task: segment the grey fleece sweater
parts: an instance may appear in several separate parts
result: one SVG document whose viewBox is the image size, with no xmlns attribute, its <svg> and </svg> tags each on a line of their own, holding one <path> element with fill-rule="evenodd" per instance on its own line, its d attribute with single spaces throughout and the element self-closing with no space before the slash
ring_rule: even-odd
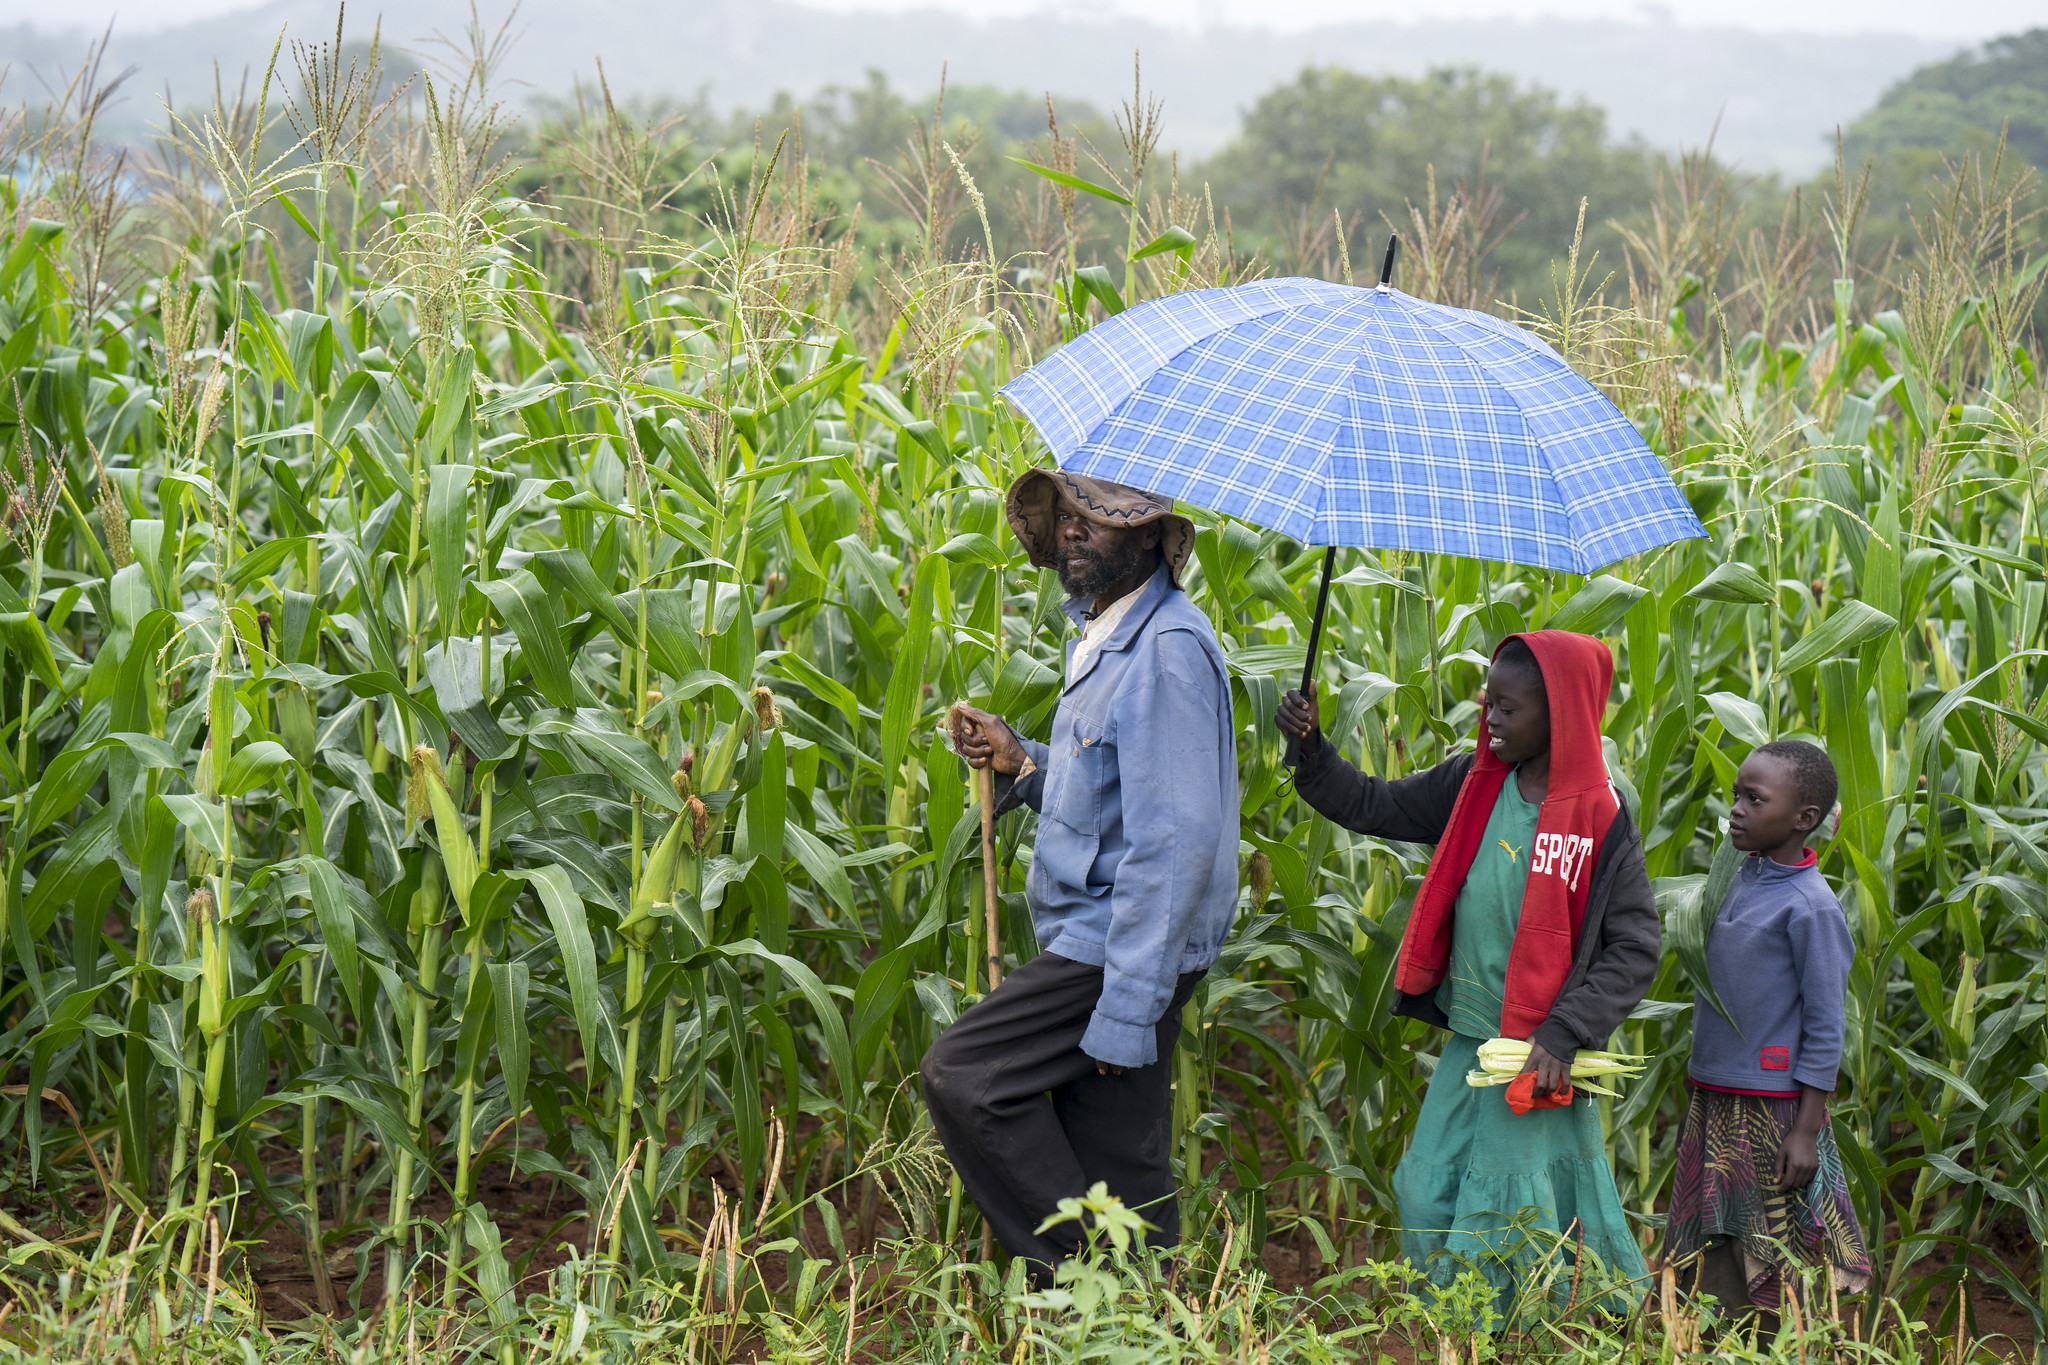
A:
<svg viewBox="0 0 2048 1365">
<path fill-rule="evenodd" d="M 1702 994 L 1696 998 L 1689 1074 L 1697 1082 L 1726 1089 L 1792 1094 L 1803 1084 L 1833 1092 L 1843 1043 L 1846 986 L 1855 949 L 1841 905 L 1812 862 L 1790 867 L 1763 856 L 1750 856 L 1742 866 L 1709 934 L 1706 956 L 1712 983 L 1740 1032 Z"/>
</svg>

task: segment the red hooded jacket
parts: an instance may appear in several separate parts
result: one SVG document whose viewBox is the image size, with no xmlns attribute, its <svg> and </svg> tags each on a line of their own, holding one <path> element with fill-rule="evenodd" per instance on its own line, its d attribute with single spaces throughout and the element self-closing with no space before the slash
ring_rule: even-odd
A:
<svg viewBox="0 0 2048 1365">
<path fill-rule="evenodd" d="M 1607 646 L 1595 637 L 1546 629 L 1514 636 L 1528 643 L 1542 672 L 1550 716 L 1550 764 L 1546 793 L 1541 804 L 1520 917 L 1507 968 L 1500 1034 L 1525 1040 L 1544 1022 L 1573 968 L 1596 860 L 1621 804 L 1606 772 L 1600 729 L 1612 682 L 1614 660 Z M 1396 989 L 1415 996 L 1435 991 L 1447 974 L 1453 939 L 1453 909 L 1478 850 L 1495 802 L 1512 769 L 1482 744 L 1461 788 L 1408 920 L 1396 969 Z"/>
</svg>

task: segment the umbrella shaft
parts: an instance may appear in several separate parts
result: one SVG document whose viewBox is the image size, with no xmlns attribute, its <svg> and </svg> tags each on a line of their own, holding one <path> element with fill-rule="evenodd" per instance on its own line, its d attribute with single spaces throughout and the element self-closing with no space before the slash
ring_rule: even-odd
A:
<svg viewBox="0 0 2048 1365">
<path fill-rule="evenodd" d="M 1330 546 L 1326 550 L 1320 584 L 1309 637 L 1300 690 L 1307 697 L 1314 681 L 1317 657 L 1336 552 L 1336 546 Z M 1300 754 L 1300 741 L 1290 736 L 1282 761 L 1290 768 L 1298 765 Z"/>
</svg>

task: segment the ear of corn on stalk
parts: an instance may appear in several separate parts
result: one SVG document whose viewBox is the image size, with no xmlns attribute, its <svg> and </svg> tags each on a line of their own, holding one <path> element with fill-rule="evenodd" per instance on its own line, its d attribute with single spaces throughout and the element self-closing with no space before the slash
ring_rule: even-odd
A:
<svg viewBox="0 0 2048 1365">
<path fill-rule="evenodd" d="M 429 746 L 415 746 L 412 756 L 412 781 L 418 788 L 418 799 L 432 815 L 449 888 L 465 925 L 469 923 L 471 892 L 481 869 L 478 856 L 449 790 L 438 753 Z"/>
<path fill-rule="evenodd" d="M 669 901 L 672 895 L 678 859 L 685 834 L 692 826 L 692 813 L 687 811 L 674 820 L 649 857 L 630 914 L 620 925 L 619 932 L 633 947 L 644 951 L 651 941 L 654 908 Z M 687 798 L 687 804 L 701 810 L 701 802 L 693 796 Z"/>
<path fill-rule="evenodd" d="M 1531 1046 L 1530 1041 L 1497 1037 L 1482 1044 L 1478 1050 L 1479 1068 L 1467 1071 L 1466 1083 L 1474 1088 L 1508 1085 L 1526 1068 Z M 1642 1073 L 1642 1055 L 1588 1050 L 1579 1050 L 1569 1071 L 1574 1085 L 1600 1095 L 1613 1096 L 1618 1093 L 1596 1083 L 1594 1078 L 1630 1079 Z"/>
</svg>

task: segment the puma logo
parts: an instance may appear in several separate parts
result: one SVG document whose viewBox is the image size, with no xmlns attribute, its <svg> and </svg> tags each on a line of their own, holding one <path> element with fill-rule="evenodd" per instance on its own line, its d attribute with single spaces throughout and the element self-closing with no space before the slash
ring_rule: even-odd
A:
<svg viewBox="0 0 2048 1365">
<path fill-rule="evenodd" d="M 1518 867 L 1518 862 L 1522 849 L 1509 845 L 1503 837 L 1496 840 L 1500 847 L 1509 854 L 1511 867 Z"/>
</svg>

